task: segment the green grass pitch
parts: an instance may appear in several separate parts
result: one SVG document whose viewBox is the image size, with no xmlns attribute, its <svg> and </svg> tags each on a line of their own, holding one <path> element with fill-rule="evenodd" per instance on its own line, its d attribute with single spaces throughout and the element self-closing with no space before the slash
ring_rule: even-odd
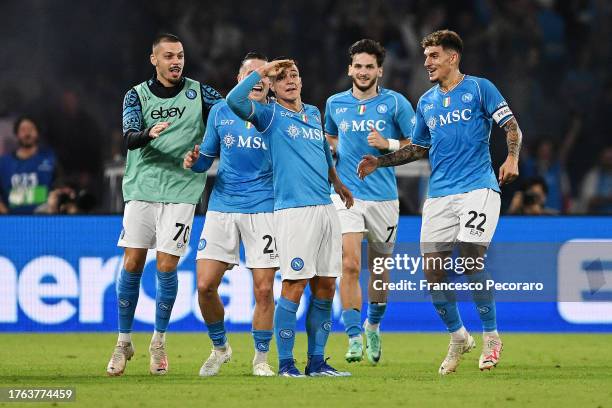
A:
<svg viewBox="0 0 612 408">
<path fill-rule="evenodd" d="M 197 375 L 200 366 L 209 353 L 210 343 L 205 333 L 168 333 L 170 371 L 166 377 L 154 377 L 148 374 L 148 345 L 151 334 L 139 333 L 134 335 L 136 353 L 122 377 L 106 377 L 105 368 L 117 335 L 108 333 L 79 334 L 4 334 L 0 335 L 1 355 L 0 386 L 17 387 L 49 386 L 56 387 L 76 387 L 76 403 L 0 403 L 5 406 L 159 407 L 312 407 L 387 407 L 391 406 L 474 407 L 612 407 L 612 335 L 554 334 L 503 334 L 504 348 L 499 366 L 490 372 L 480 372 L 477 368 L 481 342 L 477 337 L 477 348 L 465 357 L 456 374 L 444 377 L 437 375 L 437 368 L 446 352 L 448 336 L 441 334 L 383 333 L 383 357 L 379 366 L 373 367 L 366 362 L 347 364 L 343 358 L 347 342 L 343 333 L 332 333 L 328 347 L 329 362 L 338 369 L 352 371 L 352 378 L 254 378 L 250 374 L 253 351 L 252 339 L 248 333 L 230 333 L 229 338 L 234 352 L 232 361 L 224 366 L 217 377 L 201 378 Z M 305 363 L 306 337 L 300 332 L 295 349 L 299 368 L 303 369 Z M 275 350 L 271 354 L 272 365 L 276 367 Z"/>
</svg>

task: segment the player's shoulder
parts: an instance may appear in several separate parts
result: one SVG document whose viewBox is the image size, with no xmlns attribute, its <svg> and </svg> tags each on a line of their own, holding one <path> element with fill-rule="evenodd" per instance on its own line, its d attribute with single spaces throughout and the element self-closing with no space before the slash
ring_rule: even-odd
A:
<svg viewBox="0 0 612 408">
<path fill-rule="evenodd" d="M 470 75 L 466 75 L 464 80 L 467 86 L 469 87 L 470 86 L 475 88 L 480 92 L 484 89 L 495 87 L 495 85 L 489 80 L 487 78 L 474 76 Z"/>
<path fill-rule="evenodd" d="M 195 80 L 191 78 L 185 77 L 185 79 L 188 83 L 192 83 L 200 88 L 201 96 L 204 101 L 211 104 L 216 104 L 220 102 L 224 97 L 213 87 L 200 81 Z"/>
<path fill-rule="evenodd" d="M 336 102 L 344 101 L 348 100 L 351 95 L 351 91 L 350 89 L 332 95 L 328 98 L 326 103 L 329 104 Z"/>
<path fill-rule="evenodd" d="M 431 99 L 435 97 L 436 96 L 436 92 L 439 87 L 440 86 L 436 84 L 424 93 L 421 96 L 417 102 L 417 109 L 424 104 L 429 103 L 430 103 Z"/>
<path fill-rule="evenodd" d="M 54 151 L 51 147 L 47 146 L 42 146 L 39 151 L 40 156 L 46 159 L 52 160 L 56 160 L 56 155 Z"/>
<path fill-rule="evenodd" d="M 316 106 L 308 104 L 304 104 L 304 112 L 307 114 L 320 116 L 320 112 L 318 108 Z"/>
<path fill-rule="evenodd" d="M 385 88 L 380 88 L 379 94 L 382 100 L 387 99 L 391 101 L 394 105 L 391 106 L 399 107 L 400 104 L 410 104 L 407 98 L 401 93 L 397 91 Z"/>
</svg>

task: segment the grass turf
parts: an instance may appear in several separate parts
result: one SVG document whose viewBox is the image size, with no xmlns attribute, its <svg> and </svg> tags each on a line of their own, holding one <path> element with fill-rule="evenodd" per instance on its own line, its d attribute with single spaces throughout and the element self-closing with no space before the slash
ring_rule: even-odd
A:
<svg viewBox="0 0 612 408">
<path fill-rule="evenodd" d="M 342 333 L 332 333 L 328 346 L 329 363 L 338 369 L 352 371 L 353 378 L 255 378 L 250 375 L 253 346 L 249 333 L 232 333 L 229 337 L 234 353 L 231 362 L 223 366 L 220 375 L 201 379 L 197 374 L 200 366 L 209 353 L 210 343 L 205 333 L 168 333 L 170 372 L 166 377 L 154 377 L 148 374 L 148 346 L 150 334 L 138 333 L 134 335 L 136 353 L 122 377 L 106 377 L 105 368 L 116 339 L 116 334 L 1 334 L 0 387 L 76 387 L 76 403 L 36 403 L 35 406 L 140 407 L 226 407 L 269 406 L 273 407 L 360 406 L 385 407 L 389 406 L 544 407 L 612 407 L 612 335 L 554 334 L 507 334 L 503 335 L 504 349 L 499 367 L 489 372 L 480 372 L 477 368 L 481 342 L 477 337 L 477 348 L 465 357 L 456 374 L 444 377 L 437 375 L 437 369 L 446 352 L 448 337 L 442 334 L 383 333 L 383 356 L 380 364 L 373 368 L 366 362 L 347 364 L 343 358 L 348 343 Z M 295 350 L 299 369 L 305 368 L 306 334 L 299 333 Z M 276 368 L 275 349 L 271 353 L 271 364 Z M 33 406 L 10 402 L 0 406 Z"/>
</svg>

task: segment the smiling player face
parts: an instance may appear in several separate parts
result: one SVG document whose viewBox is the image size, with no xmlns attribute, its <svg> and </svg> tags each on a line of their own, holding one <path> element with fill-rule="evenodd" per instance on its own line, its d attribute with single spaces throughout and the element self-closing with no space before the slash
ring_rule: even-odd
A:
<svg viewBox="0 0 612 408">
<path fill-rule="evenodd" d="M 382 76 L 383 71 L 382 67 L 379 67 L 375 56 L 367 53 L 361 53 L 353 55 L 351 64 L 348 68 L 348 75 L 353 79 L 353 85 L 361 91 L 365 92 L 377 85 L 378 78 Z"/>
<path fill-rule="evenodd" d="M 260 102 L 264 101 L 267 97 L 270 87 L 270 82 L 268 77 L 263 77 L 252 89 L 249 95 L 249 99 L 254 100 Z M 256 59 L 249 59 L 244 62 L 239 72 L 238 78 L 238 82 L 242 81 L 245 78 L 255 70 L 264 65 L 266 62 L 262 60 Z"/>
<path fill-rule="evenodd" d="M 184 52 L 182 44 L 179 42 L 172 42 L 162 41 L 154 47 L 153 52 L 150 58 L 152 63 L 155 67 L 157 75 L 157 79 L 165 86 L 174 86 L 180 82 L 184 65 Z"/>
<path fill-rule="evenodd" d="M 427 71 L 430 82 L 443 82 L 449 75 L 453 69 L 457 66 L 459 57 L 457 53 L 451 50 L 444 50 L 442 46 L 429 46 L 424 49 L 425 60 L 424 65 Z"/>
<path fill-rule="evenodd" d="M 302 85 L 301 78 L 297 66 L 293 65 L 289 68 L 285 69 L 274 78 L 272 89 L 275 92 L 277 99 L 291 103 L 293 103 L 300 100 Z"/>
</svg>

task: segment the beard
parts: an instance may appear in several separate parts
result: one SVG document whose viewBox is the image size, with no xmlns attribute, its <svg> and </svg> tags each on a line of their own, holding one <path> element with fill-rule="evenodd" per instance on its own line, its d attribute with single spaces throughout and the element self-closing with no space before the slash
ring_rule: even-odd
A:
<svg viewBox="0 0 612 408">
<path fill-rule="evenodd" d="M 353 85 L 362 92 L 365 92 L 371 89 L 376 84 L 377 80 L 377 78 L 375 77 L 369 81 L 365 86 L 360 86 L 357 81 L 357 80 L 353 78 Z"/>
<path fill-rule="evenodd" d="M 35 136 L 27 136 L 25 137 L 21 137 L 17 139 L 17 143 L 18 147 L 23 148 L 31 148 L 37 145 L 37 141 Z"/>
<path fill-rule="evenodd" d="M 182 78 L 182 71 L 181 74 L 178 78 L 168 77 L 167 80 L 174 85 L 175 85 L 179 84 Z"/>
</svg>

